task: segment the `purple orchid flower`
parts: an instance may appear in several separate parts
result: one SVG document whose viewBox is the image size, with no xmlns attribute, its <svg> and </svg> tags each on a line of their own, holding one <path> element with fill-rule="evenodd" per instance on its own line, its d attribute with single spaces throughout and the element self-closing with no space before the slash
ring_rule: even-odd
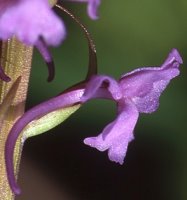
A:
<svg viewBox="0 0 187 200">
<path fill-rule="evenodd" d="M 118 113 L 118 117 L 111 123 L 105 127 L 105 128 L 99 136 L 95 137 L 85 138 L 84 143 L 101 151 L 108 150 L 108 155 L 110 160 L 118 163 L 123 164 L 125 155 L 126 155 L 128 144 L 134 138 L 133 133 L 136 123 L 138 119 L 139 113 L 151 113 L 157 110 L 159 103 L 159 98 L 161 94 L 169 83 L 171 79 L 179 75 L 179 65 L 183 62 L 177 50 L 173 49 L 166 60 L 161 67 L 154 67 L 140 68 L 126 74 L 121 77 L 119 81 L 115 81 L 113 78 L 106 76 L 94 76 L 87 85 L 82 101 L 84 102 L 98 95 L 101 87 L 106 87 L 107 91 L 111 94 L 113 100 L 117 103 Z M 107 83 L 107 87 L 105 86 Z"/>
<path fill-rule="evenodd" d="M 107 99 L 115 101 L 117 104 L 118 112 L 118 116 L 113 122 L 106 126 L 100 135 L 96 137 L 85 138 L 84 143 L 101 151 L 108 150 L 109 159 L 118 163 L 123 164 L 124 158 L 125 157 L 129 142 L 134 139 L 133 132 L 140 113 L 152 113 L 159 107 L 159 97 L 169 83 L 171 79 L 179 75 L 179 65 L 182 64 L 182 59 L 176 49 L 173 49 L 166 60 L 161 67 L 147 67 L 137 69 L 122 76 L 118 82 L 109 76 L 99 75 L 94 75 L 88 83 L 79 84 L 67 90 L 58 96 L 40 104 L 27 111 L 23 116 L 18 119 L 12 128 L 7 139 L 5 150 L 5 158 L 8 178 L 10 186 L 15 194 L 19 194 L 20 190 L 16 183 L 14 172 L 13 162 L 14 148 L 17 140 L 20 134 L 27 125 L 34 120 L 56 110 L 82 103 L 82 104 L 89 100 L 96 98 Z"/>
</svg>

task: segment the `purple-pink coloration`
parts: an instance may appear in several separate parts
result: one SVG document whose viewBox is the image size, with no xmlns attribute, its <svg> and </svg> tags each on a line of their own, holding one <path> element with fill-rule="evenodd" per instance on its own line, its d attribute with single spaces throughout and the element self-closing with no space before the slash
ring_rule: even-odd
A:
<svg viewBox="0 0 187 200">
<path fill-rule="evenodd" d="M 85 138 L 84 143 L 101 151 L 108 150 L 109 159 L 118 163 L 123 164 L 129 142 L 134 139 L 133 132 L 140 113 L 152 113 L 158 108 L 159 102 L 159 97 L 170 81 L 173 78 L 179 75 L 179 65 L 182 64 L 182 60 L 177 50 L 173 49 L 164 63 L 161 67 L 153 67 L 141 68 L 133 71 L 122 76 L 118 82 L 109 76 L 96 75 L 92 77 L 90 81 L 86 83 L 86 87 L 78 85 L 70 90 L 68 90 L 62 94 L 38 105 L 26 112 L 14 125 L 9 133 L 5 148 L 5 156 L 8 180 L 11 188 L 15 194 L 19 194 L 20 190 L 16 183 L 16 180 L 14 176 L 13 157 L 14 149 L 17 139 L 22 131 L 28 123 L 50 112 L 79 103 L 84 103 L 89 100 L 95 98 L 109 99 L 115 101 L 117 104 L 118 115 L 116 119 L 108 125 L 105 128 L 99 136 L 95 137 Z"/>
<path fill-rule="evenodd" d="M 52 10 L 49 4 L 48 0 L 10 0 L 6 1 L 0 1 L 0 39 L 5 40 L 10 38 L 15 34 L 19 40 L 24 43 L 30 45 L 34 45 L 38 41 L 39 37 L 42 37 L 46 43 L 46 44 L 55 46 L 59 44 L 64 39 L 65 35 L 65 29 L 64 25 L 60 19 Z"/>
<path fill-rule="evenodd" d="M 67 1 L 79 2 L 86 3 L 88 4 L 87 9 L 88 14 L 90 17 L 90 18 L 95 20 L 98 19 L 98 8 L 101 2 L 101 0 L 69 0 Z"/>
<path fill-rule="evenodd" d="M 85 138 L 84 143 L 92 147 L 94 147 L 101 151 L 109 150 L 108 153 L 109 159 L 112 161 L 118 162 L 123 165 L 123 160 L 126 154 L 127 149 L 128 147 L 128 143 L 134 138 L 133 133 L 138 117 L 139 114 L 137 109 L 133 102 L 128 99 L 122 98 L 122 99 L 118 101 L 118 115 L 116 119 L 105 127 L 101 134 L 99 136 L 95 137 Z"/>
<path fill-rule="evenodd" d="M 159 98 L 161 94 L 166 87 L 169 83 L 171 79 L 179 75 L 179 65 L 182 64 L 182 60 L 177 50 L 173 49 L 164 63 L 161 67 L 153 67 L 141 68 L 133 71 L 122 76 L 120 80 L 116 81 L 112 78 L 104 76 L 100 76 L 93 77 L 87 85 L 82 101 L 84 102 L 94 97 L 97 93 L 97 89 L 107 84 L 108 85 L 107 90 L 110 92 L 113 99 L 117 104 L 118 110 L 118 115 L 117 119 L 108 125 L 99 136 L 95 137 L 85 138 L 84 143 L 101 151 L 108 150 L 109 159 L 118 163 L 123 164 L 129 142 L 133 139 L 133 131 L 137 121 L 139 113 L 150 113 L 155 112 L 159 105 Z"/>
</svg>

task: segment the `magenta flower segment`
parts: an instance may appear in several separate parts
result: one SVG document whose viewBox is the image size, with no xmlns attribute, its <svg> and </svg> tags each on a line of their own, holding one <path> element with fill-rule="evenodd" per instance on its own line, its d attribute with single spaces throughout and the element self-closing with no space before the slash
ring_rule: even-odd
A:
<svg viewBox="0 0 187 200">
<path fill-rule="evenodd" d="M 27 44 L 32 45 L 36 43 L 39 37 L 42 37 L 48 45 L 58 45 L 62 40 L 65 36 L 65 29 L 64 25 L 60 19 L 52 10 L 49 4 L 48 0 L 34 0 L 30 1 L 30 0 L 9 1 L 8 5 L 6 5 L 6 9 L 1 9 L 0 22 L 0 39 L 6 40 L 14 35 L 16 35 L 19 40 Z M 4 4 L 1 0 L 0 4 Z"/>
<path fill-rule="evenodd" d="M 146 67 L 135 70 L 124 75 L 117 81 L 108 76 L 102 75 L 95 75 L 84 85 L 77 86 L 68 90 L 60 95 L 38 105 L 27 111 L 14 125 L 9 134 L 6 144 L 5 151 L 5 155 L 7 174 L 10 186 L 15 194 L 19 194 L 20 190 L 16 183 L 16 180 L 14 176 L 13 157 L 14 149 L 17 139 L 25 127 L 32 121 L 53 111 L 82 103 L 82 104 L 89 100 L 96 98 L 107 99 L 114 101 L 117 105 L 118 116 L 114 121 L 107 125 L 99 136 L 93 137 L 89 137 L 84 140 L 84 143 L 101 151 L 105 151 L 108 150 L 108 155 L 110 160 L 118 163 L 123 164 L 129 142 L 133 140 L 134 137 L 133 132 L 140 113 L 152 113 L 159 107 L 159 98 L 161 94 L 172 79 L 179 75 L 179 65 L 182 64 L 182 60 L 177 50 L 173 49 L 166 60 L 161 67 Z"/>
</svg>

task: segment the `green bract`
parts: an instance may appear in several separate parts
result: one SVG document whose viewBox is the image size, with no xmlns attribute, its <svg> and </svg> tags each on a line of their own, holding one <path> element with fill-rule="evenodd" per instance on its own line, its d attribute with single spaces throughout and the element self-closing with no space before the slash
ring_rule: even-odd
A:
<svg viewBox="0 0 187 200">
<path fill-rule="evenodd" d="M 24 128 L 23 133 L 23 139 L 25 140 L 30 137 L 38 135 L 48 131 L 49 130 L 55 127 L 63 122 L 69 117 L 76 111 L 80 108 L 81 105 L 80 104 L 60 109 L 49 113 L 31 122 Z"/>
</svg>

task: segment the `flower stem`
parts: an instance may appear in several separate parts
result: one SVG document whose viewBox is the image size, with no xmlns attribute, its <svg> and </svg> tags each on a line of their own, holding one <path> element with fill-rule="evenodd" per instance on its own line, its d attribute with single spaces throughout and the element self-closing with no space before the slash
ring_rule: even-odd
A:
<svg viewBox="0 0 187 200">
<path fill-rule="evenodd" d="M 8 83 L 0 80 L 0 103 L 2 103 L 7 93 L 17 78 L 21 75 L 21 81 L 19 85 L 18 89 L 10 107 L 3 121 L 0 132 L 0 191 L 0 199 L 7 200 L 14 200 L 14 195 L 11 190 L 8 184 L 5 165 L 4 151 L 5 147 L 5 143 L 10 130 L 16 120 L 24 113 L 26 97 L 27 97 L 27 92 L 30 73 L 32 57 L 32 52 L 33 48 L 26 46 L 20 42 L 15 38 L 13 38 L 5 42 L 0 42 L 0 63 L 5 73 L 12 79 Z M 18 173 L 19 163 L 21 155 L 22 146 L 20 138 L 16 145 L 14 157 L 14 161 L 15 171 L 17 175 Z"/>
</svg>

